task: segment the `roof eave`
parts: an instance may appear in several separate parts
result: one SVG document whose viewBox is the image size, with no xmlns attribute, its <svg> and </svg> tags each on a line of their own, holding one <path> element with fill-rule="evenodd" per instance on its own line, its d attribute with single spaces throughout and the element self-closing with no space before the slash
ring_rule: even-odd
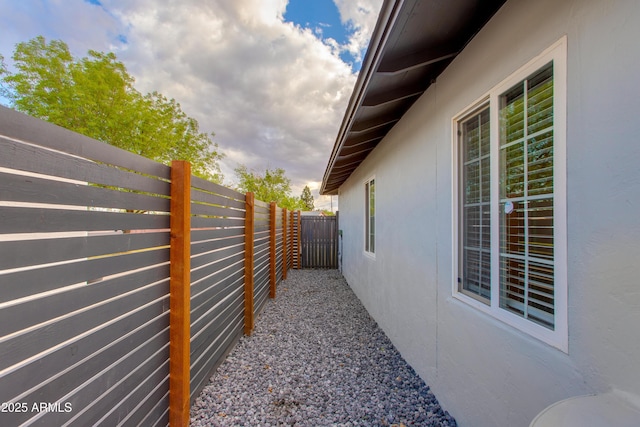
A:
<svg viewBox="0 0 640 427">
<path fill-rule="evenodd" d="M 320 195 L 336 195 L 340 187 L 375 148 L 402 117 L 493 16 L 507 0 L 451 0 L 444 2 L 417 0 L 385 0 L 360 72 L 343 118 L 321 185 Z M 350 163 L 347 169 L 344 163 Z"/>
<path fill-rule="evenodd" d="M 344 144 L 345 138 L 353 123 L 354 116 L 359 106 L 361 105 L 368 82 L 374 74 L 382 55 L 382 50 L 404 0 L 391 0 L 384 1 L 379 14 L 376 26 L 372 35 L 363 63 L 357 79 L 335 143 L 325 172 L 320 190 L 321 195 L 338 195 L 338 188 L 332 189 L 326 189 L 327 181 L 335 163 L 337 156 Z M 384 21 L 385 25 L 381 25 Z"/>
</svg>

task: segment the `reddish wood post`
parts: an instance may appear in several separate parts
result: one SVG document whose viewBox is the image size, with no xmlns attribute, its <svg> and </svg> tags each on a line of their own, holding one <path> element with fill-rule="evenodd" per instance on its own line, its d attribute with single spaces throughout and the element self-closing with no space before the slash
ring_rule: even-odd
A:
<svg viewBox="0 0 640 427">
<path fill-rule="evenodd" d="M 250 335 L 254 327 L 254 238 L 254 211 L 255 207 L 254 198 L 254 193 L 248 192 L 246 195 L 245 210 L 246 208 L 245 227 L 245 284 L 244 288 L 245 294 L 245 318 L 244 331 L 245 335 Z"/>
<path fill-rule="evenodd" d="M 287 258 L 288 246 L 287 217 L 287 209 L 283 207 L 283 280 L 287 280 L 287 270 L 288 270 L 287 266 L 288 262 Z"/>
<path fill-rule="evenodd" d="M 299 209 L 297 212 L 297 248 L 296 248 L 298 256 L 297 257 L 296 269 L 301 269 L 301 263 L 302 265 L 301 258 L 301 212 Z"/>
<path fill-rule="evenodd" d="M 173 161 L 171 171 L 170 238 L 170 335 L 169 422 L 171 427 L 189 426 L 190 402 L 190 210 L 191 168 L 189 163 L 185 161 Z"/>
<path fill-rule="evenodd" d="M 277 224 L 276 212 L 277 206 L 275 202 L 271 202 L 270 207 L 270 294 L 270 298 L 276 298 L 276 222 Z"/>
</svg>

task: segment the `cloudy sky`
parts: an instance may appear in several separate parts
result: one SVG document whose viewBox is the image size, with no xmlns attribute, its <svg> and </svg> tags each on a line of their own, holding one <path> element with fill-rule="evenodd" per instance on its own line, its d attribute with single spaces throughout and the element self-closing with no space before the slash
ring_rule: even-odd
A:
<svg viewBox="0 0 640 427">
<path fill-rule="evenodd" d="M 214 140 L 226 155 L 222 167 L 227 185 L 235 179 L 233 169 L 240 163 L 258 171 L 279 167 L 284 168 L 291 179 L 294 195 L 299 195 L 306 184 L 311 187 L 318 207 L 329 208 L 329 197 L 319 197 L 317 192 L 371 33 L 383 0 L 10 0 L 0 0 L 0 51 L 8 64 L 16 43 L 41 35 L 66 42 L 76 57 L 86 56 L 88 50 L 113 51 L 136 79 L 136 88 L 144 93 L 156 90 L 180 103 L 187 114 L 197 119 L 203 131 L 215 132 Z"/>
</svg>

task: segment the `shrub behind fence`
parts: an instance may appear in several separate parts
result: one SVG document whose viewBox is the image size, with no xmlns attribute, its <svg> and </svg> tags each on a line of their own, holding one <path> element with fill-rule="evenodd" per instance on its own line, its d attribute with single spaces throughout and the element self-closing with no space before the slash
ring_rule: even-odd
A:
<svg viewBox="0 0 640 427">
<path fill-rule="evenodd" d="M 174 173 L 185 163 L 176 161 L 171 168 L 0 106 L 0 382 L 0 425 L 160 425 L 188 423 L 188 408 L 217 366 L 243 333 L 250 333 L 254 318 L 270 296 L 275 297 L 277 283 L 286 277 L 287 268 L 299 265 L 298 213 L 291 212 L 190 175 L 177 180 Z M 181 232 L 176 223 L 182 214 L 185 227 Z"/>
</svg>

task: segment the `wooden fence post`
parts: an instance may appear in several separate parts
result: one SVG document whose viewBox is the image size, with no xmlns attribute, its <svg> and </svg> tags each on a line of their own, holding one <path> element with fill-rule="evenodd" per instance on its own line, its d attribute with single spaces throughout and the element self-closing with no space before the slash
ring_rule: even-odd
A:
<svg viewBox="0 0 640 427">
<path fill-rule="evenodd" d="M 283 207 L 283 280 L 287 280 L 287 266 L 288 262 L 287 257 L 288 242 L 287 221 L 287 209 Z"/>
<path fill-rule="evenodd" d="M 190 409 L 190 230 L 191 168 L 189 163 L 185 161 L 173 161 L 171 172 L 170 231 L 170 343 L 169 414 L 169 422 L 171 427 L 188 426 Z"/>
<path fill-rule="evenodd" d="M 276 214 L 277 205 L 275 202 L 271 202 L 270 207 L 270 298 L 275 298 L 276 296 L 276 230 L 276 225 L 277 221 Z"/>
<path fill-rule="evenodd" d="M 245 228 L 245 284 L 244 288 L 245 294 L 245 320 L 244 331 L 245 335 L 250 335 L 254 327 L 254 211 L 255 207 L 254 198 L 254 193 L 248 192 L 246 195 L 245 209 L 246 207 Z"/>
</svg>

